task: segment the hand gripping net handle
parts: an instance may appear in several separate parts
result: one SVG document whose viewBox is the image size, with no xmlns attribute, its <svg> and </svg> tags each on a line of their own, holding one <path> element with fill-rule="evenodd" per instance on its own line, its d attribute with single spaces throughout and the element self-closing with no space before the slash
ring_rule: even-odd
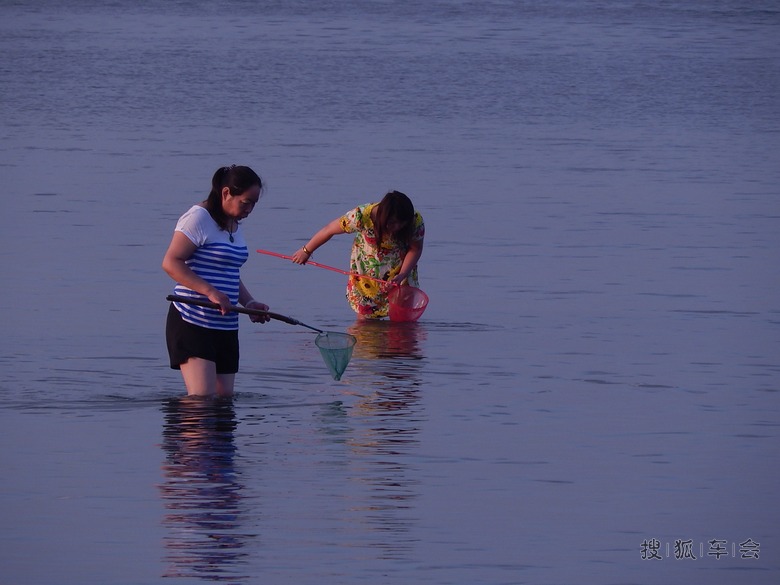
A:
<svg viewBox="0 0 780 585">
<path fill-rule="evenodd" d="M 312 327 L 293 318 L 280 314 L 268 311 L 257 309 L 253 309 L 231 305 L 230 310 L 234 312 L 253 315 L 265 315 L 271 318 L 285 322 L 292 325 L 298 325 L 306 327 L 322 334 L 323 330 Z M 204 301 L 197 299 L 193 299 L 176 295 L 169 295 L 165 298 L 169 301 L 195 305 L 216 309 L 220 308 L 219 304 L 208 301 Z"/>
</svg>

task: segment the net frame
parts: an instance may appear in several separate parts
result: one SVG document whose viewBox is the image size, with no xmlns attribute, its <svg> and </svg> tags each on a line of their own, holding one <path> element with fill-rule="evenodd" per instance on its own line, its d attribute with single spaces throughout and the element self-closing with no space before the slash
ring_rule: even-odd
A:
<svg viewBox="0 0 780 585">
<path fill-rule="evenodd" d="M 343 333 L 325 331 L 318 334 L 315 339 L 315 343 L 319 350 L 323 359 L 331 374 L 334 380 L 339 381 L 351 359 L 357 338 L 349 334 Z"/>
<path fill-rule="evenodd" d="M 429 297 L 425 292 L 418 288 L 410 286 L 399 286 L 394 288 L 388 294 L 388 315 L 390 320 L 402 322 L 407 321 L 416 321 L 421 317 L 427 306 L 429 301 Z"/>
</svg>

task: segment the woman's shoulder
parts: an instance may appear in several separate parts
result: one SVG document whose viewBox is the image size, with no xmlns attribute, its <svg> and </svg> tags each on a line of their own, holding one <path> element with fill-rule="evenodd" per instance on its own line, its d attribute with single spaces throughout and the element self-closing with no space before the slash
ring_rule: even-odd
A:
<svg viewBox="0 0 780 585">
<path fill-rule="evenodd" d="M 190 207 L 178 220 L 175 229 L 184 233 L 196 244 L 201 245 L 219 229 L 207 209 L 197 204 Z"/>
<path fill-rule="evenodd" d="M 425 226 L 422 215 L 417 211 L 415 211 L 414 222 L 414 226 L 412 238 L 415 240 L 420 240 L 424 239 L 425 235 Z"/>
<path fill-rule="evenodd" d="M 360 216 L 366 216 L 370 217 L 372 210 L 379 204 L 375 203 L 365 203 L 357 206 L 348 212 L 346 214 L 352 214 Z"/>
<path fill-rule="evenodd" d="M 373 223 L 371 217 L 372 210 L 376 207 L 377 203 L 367 203 L 359 205 L 347 212 L 340 218 L 340 222 L 345 232 L 354 231 L 360 229 L 373 228 Z"/>
<path fill-rule="evenodd" d="M 181 219 L 189 218 L 191 217 L 196 218 L 200 218 L 211 217 L 208 211 L 201 203 L 193 205 L 182 214 Z"/>
</svg>

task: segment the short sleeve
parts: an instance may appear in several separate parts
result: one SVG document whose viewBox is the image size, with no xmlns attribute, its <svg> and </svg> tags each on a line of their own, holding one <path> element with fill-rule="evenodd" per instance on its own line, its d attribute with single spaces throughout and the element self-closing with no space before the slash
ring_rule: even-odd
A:
<svg viewBox="0 0 780 585">
<path fill-rule="evenodd" d="M 207 210 L 199 206 L 194 206 L 181 216 L 176 225 L 175 230 L 183 233 L 198 247 L 202 246 L 206 243 L 208 235 L 206 218 L 210 218 Z"/>
<path fill-rule="evenodd" d="M 370 212 L 373 206 L 372 204 L 367 204 L 365 205 L 359 206 L 343 215 L 340 219 L 340 223 L 342 230 L 346 233 L 355 233 L 361 231 L 367 227 L 373 227 L 370 218 Z"/>
<path fill-rule="evenodd" d="M 415 225 L 413 234 L 411 239 L 418 241 L 423 241 L 425 234 L 425 227 L 423 219 L 419 212 L 415 212 Z"/>
</svg>

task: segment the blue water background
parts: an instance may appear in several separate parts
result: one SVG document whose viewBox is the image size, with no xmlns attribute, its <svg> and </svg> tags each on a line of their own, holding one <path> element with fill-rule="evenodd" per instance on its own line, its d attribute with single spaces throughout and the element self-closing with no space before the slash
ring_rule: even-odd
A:
<svg viewBox="0 0 780 585">
<path fill-rule="evenodd" d="M 0 4 L 0 140 L 3 192 L 0 219 L 4 311 L 0 341 L 0 582 L 18 585 L 196 583 L 430 583 L 443 584 L 774 583 L 780 567 L 780 511 L 777 505 L 780 408 L 780 156 L 780 10 L 774 1 L 519 1 L 173 2 L 9 1 Z M 425 217 L 427 233 L 419 279 L 432 300 L 420 323 L 359 325 L 345 302 L 341 275 L 253 253 L 243 271 L 245 283 L 272 309 L 317 327 L 356 334 L 359 345 L 341 382 L 331 380 L 309 330 L 276 322 L 261 326 L 241 321 L 242 363 L 233 405 L 189 404 L 179 375 L 168 368 L 163 336 L 165 300 L 173 285 L 159 267 L 178 215 L 206 195 L 215 168 L 231 163 L 252 165 L 267 180 L 268 191 L 243 228 L 250 246 L 290 254 L 325 222 L 394 188 L 408 193 Z M 350 242 L 345 236 L 316 252 L 318 262 L 346 268 Z M 690 540 L 695 559 L 675 559 L 677 541 Z M 643 560 L 642 544 L 656 540 L 660 559 Z M 741 558 L 745 542 L 760 544 L 759 558 Z M 724 540 L 725 556 L 711 555 L 714 540 Z"/>
</svg>

